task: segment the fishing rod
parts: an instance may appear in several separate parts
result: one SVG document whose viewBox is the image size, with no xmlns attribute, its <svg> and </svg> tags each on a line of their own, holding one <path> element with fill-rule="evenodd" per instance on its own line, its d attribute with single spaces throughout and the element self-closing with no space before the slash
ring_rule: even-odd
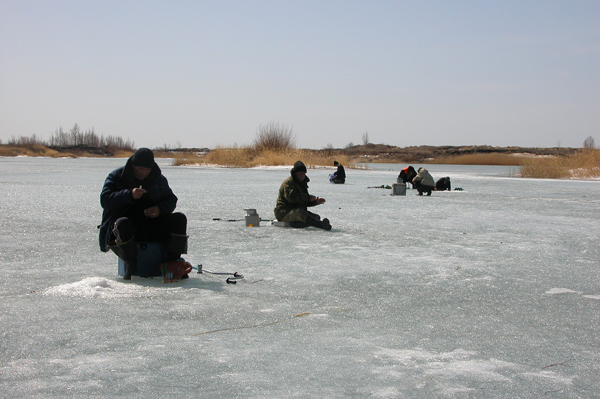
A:
<svg viewBox="0 0 600 399">
<path fill-rule="evenodd" d="M 241 274 L 237 272 L 229 273 L 231 272 L 216 272 L 203 269 L 203 266 L 204 265 L 200 264 L 196 266 L 192 266 L 193 269 L 197 270 L 197 274 L 205 274 L 220 275 L 233 276 L 228 278 L 227 277 L 226 282 L 229 284 L 236 284 L 237 282 L 236 280 L 244 278 L 245 277 Z"/>
<path fill-rule="evenodd" d="M 376 186 L 366 187 L 369 188 L 376 188 L 387 189 L 391 189 L 392 187 L 388 185 L 382 185 L 380 186 Z"/>
<path fill-rule="evenodd" d="M 234 222 L 238 222 L 245 221 L 245 219 L 228 219 L 216 218 L 212 218 L 213 221 L 217 221 Z M 263 222 L 269 222 L 273 220 L 271 219 L 262 219 L 261 217 L 260 221 Z"/>
</svg>

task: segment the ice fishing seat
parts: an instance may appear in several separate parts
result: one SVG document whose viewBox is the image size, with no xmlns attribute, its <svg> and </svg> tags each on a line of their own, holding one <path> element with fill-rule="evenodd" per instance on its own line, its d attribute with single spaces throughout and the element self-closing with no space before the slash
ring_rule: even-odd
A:
<svg viewBox="0 0 600 399">
<path fill-rule="evenodd" d="M 165 243 L 161 242 L 138 242 L 137 245 L 138 252 L 137 263 L 137 272 L 133 275 L 143 277 L 153 277 L 162 276 L 162 275 L 159 265 L 165 262 Z M 118 261 L 118 275 L 123 277 L 125 273 L 125 262 L 119 258 Z"/>
</svg>

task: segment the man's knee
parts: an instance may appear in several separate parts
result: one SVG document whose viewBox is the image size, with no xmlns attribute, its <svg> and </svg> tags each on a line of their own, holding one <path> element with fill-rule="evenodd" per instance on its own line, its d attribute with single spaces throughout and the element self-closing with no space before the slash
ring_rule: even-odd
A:
<svg viewBox="0 0 600 399">
<path fill-rule="evenodd" d="M 169 216 L 168 224 L 170 227 L 170 233 L 181 234 L 186 234 L 187 224 L 187 217 L 182 213 L 174 213 Z"/>
<path fill-rule="evenodd" d="M 112 232 L 112 236 L 114 237 L 115 241 L 121 243 L 126 242 L 134 238 L 135 234 L 135 227 L 133 223 L 128 217 L 123 217 L 116 220 L 113 227 Z"/>
<path fill-rule="evenodd" d="M 289 212 L 285 214 L 281 221 L 288 222 L 306 222 L 306 218 L 308 217 L 309 213 L 307 210 L 303 209 L 294 209 Z"/>
</svg>

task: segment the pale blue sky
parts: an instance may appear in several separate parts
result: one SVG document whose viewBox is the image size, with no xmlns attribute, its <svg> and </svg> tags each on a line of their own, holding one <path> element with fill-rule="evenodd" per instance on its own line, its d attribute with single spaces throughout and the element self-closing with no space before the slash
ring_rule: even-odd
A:
<svg viewBox="0 0 600 399">
<path fill-rule="evenodd" d="M 37 135 L 47 140 L 58 127 L 69 131 L 76 122 L 84 131 L 93 127 L 97 134 L 119 136 L 134 141 L 137 147 L 173 146 L 206 147 L 251 144 L 259 125 L 277 120 L 295 129 L 299 146 L 307 148 L 340 147 L 361 143 L 365 131 L 372 142 L 401 146 L 426 145 L 476 145 L 554 147 L 580 147 L 589 135 L 600 143 L 600 1 L 310 1 L 62 1 L 0 0 L 0 138 L 4 143 L 12 137 Z"/>
</svg>

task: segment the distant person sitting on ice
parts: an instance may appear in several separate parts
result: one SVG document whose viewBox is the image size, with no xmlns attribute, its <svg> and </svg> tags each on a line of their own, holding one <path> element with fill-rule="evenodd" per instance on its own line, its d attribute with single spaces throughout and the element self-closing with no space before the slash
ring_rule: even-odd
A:
<svg viewBox="0 0 600 399">
<path fill-rule="evenodd" d="M 279 189 L 276 207 L 275 206 L 274 213 L 278 221 L 289 222 L 292 227 L 301 228 L 311 226 L 330 231 L 332 227 L 327 217 L 321 220 L 320 216 L 307 210 L 307 207 L 311 207 L 325 203 L 325 199 L 308 194 L 308 186 L 309 178 L 306 176 L 307 170 L 306 166 L 300 161 L 296 161 L 291 171 L 291 176 L 284 180 Z"/>
<path fill-rule="evenodd" d="M 337 184 L 344 184 L 346 176 L 344 167 L 337 161 L 334 161 L 333 165 L 338 167 L 336 173 L 330 176 L 330 182 Z"/>
<path fill-rule="evenodd" d="M 423 193 L 427 193 L 428 196 L 430 196 L 432 191 L 435 189 L 435 183 L 433 178 L 425 168 L 422 167 L 418 169 L 417 175 L 412 181 L 413 185 L 417 190 L 419 196 L 423 195 Z"/>
<path fill-rule="evenodd" d="M 128 281 L 137 271 L 137 242 L 150 241 L 166 242 L 165 262 L 176 260 L 183 254 L 187 252 L 186 215 L 174 212 L 178 200 L 169 186 L 167 179 L 162 175 L 161 170 L 154 160 L 154 153 L 149 148 L 140 148 L 128 159 L 125 165 L 111 172 L 106 179 L 100 197 L 103 212 L 99 238 L 101 252 L 111 250 L 124 261 L 126 266 L 123 278 Z"/>
<path fill-rule="evenodd" d="M 444 191 L 446 190 L 451 191 L 451 186 L 450 177 L 443 177 L 436 181 L 435 190 L 438 191 Z"/>
<path fill-rule="evenodd" d="M 403 169 L 402 169 L 398 176 L 398 179 L 401 179 L 404 184 L 408 183 L 412 184 L 412 180 L 417 176 L 417 172 L 415 170 L 412 166 L 409 166 Z M 413 183 L 413 187 L 414 189 L 414 185 Z"/>
</svg>

